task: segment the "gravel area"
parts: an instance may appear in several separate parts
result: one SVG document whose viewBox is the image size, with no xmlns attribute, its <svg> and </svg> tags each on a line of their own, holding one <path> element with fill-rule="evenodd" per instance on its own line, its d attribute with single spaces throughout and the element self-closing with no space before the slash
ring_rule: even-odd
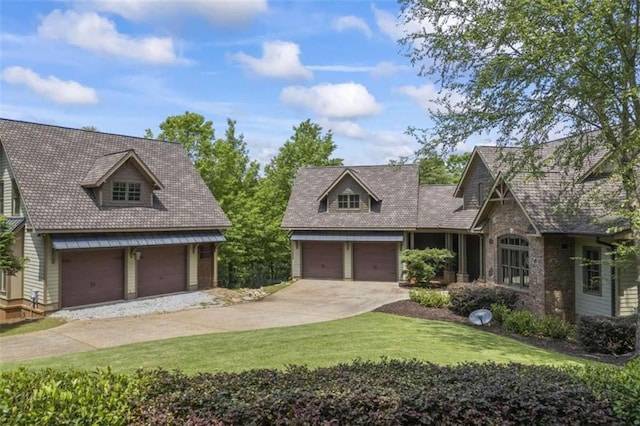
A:
<svg viewBox="0 0 640 426">
<path fill-rule="evenodd" d="M 200 291 L 143 299 L 139 299 L 92 307 L 60 310 L 50 315 L 52 317 L 63 318 L 70 321 L 77 320 L 82 320 L 101 319 L 162 313 L 212 306 L 222 306 L 226 304 L 224 301 L 205 291 Z"/>
</svg>

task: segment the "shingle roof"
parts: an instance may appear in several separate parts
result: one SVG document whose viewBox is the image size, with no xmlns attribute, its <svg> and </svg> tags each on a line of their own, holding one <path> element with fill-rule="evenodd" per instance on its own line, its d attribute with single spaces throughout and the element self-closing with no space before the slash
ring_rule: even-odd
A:
<svg viewBox="0 0 640 426">
<path fill-rule="evenodd" d="M 463 209 L 463 200 L 452 195 L 456 185 L 421 185 L 419 189 L 419 199 L 417 225 L 418 228 L 452 229 L 467 230 L 470 228 L 479 209 Z"/>
<path fill-rule="evenodd" d="M 288 229 L 342 229 L 346 230 L 369 229 L 414 229 L 416 225 L 416 218 L 418 199 L 418 167 L 414 165 L 404 165 L 402 166 L 360 166 L 348 167 L 352 172 L 357 174 L 381 200 L 379 212 L 355 213 L 338 213 L 320 212 L 318 198 L 334 181 L 347 167 L 311 167 L 299 169 L 281 227 Z"/>
<path fill-rule="evenodd" d="M 66 128 L 4 119 L 0 119 L 0 141 L 4 147 L 33 227 L 40 232 L 49 231 L 200 229 L 212 229 L 230 226 L 230 222 L 202 180 L 179 144 L 148 139 Z M 100 207 L 81 185 L 92 167 L 97 174 L 103 167 L 94 167 L 98 159 L 106 155 L 132 149 L 164 185 L 164 189 L 155 191 L 156 201 L 153 208 L 143 207 Z"/>
</svg>

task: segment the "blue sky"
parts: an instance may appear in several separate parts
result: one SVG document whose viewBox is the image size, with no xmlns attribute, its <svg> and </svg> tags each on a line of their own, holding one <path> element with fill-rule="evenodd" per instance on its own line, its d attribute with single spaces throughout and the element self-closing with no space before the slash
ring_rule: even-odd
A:
<svg viewBox="0 0 640 426">
<path fill-rule="evenodd" d="M 237 120 L 237 130 L 244 134 L 251 156 L 265 164 L 292 133 L 293 126 L 308 118 L 334 133 L 336 156 L 344 158 L 346 164 L 383 164 L 395 158 L 412 154 L 419 144 L 404 133 L 407 126 L 428 127 L 427 108 L 437 93 L 432 81 L 418 76 L 396 42 L 406 28 L 397 25 L 398 4 L 390 1 L 300 1 L 294 2 L 259 0 L 197 1 L 120 0 L 48 1 L 1 0 L 0 7 L 0 108 L 2 117 L 73 127 L 96 126 L 100 131 L 141 136 L 146 128 L 154 130 L 168 116 L 193 111 L 213 121 L 218 136 L 224 133 L 227 117 Z M 461 145 L 461 152 L 473 148 Z"/>
</svg>

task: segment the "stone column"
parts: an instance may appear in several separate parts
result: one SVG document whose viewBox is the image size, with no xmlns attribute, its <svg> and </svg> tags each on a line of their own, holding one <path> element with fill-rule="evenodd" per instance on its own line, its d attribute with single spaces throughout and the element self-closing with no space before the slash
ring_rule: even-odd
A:
<svg viewBox="0 0 640 426">
<path fill-rule="evenodd" d="M 466 244 L 466 235 L 462 234 L 458 234 L 458 272 L 456 276 L 456 282 L 469 282 L 469 276 L 467 272 L 467 267 Z"/>
</svg>

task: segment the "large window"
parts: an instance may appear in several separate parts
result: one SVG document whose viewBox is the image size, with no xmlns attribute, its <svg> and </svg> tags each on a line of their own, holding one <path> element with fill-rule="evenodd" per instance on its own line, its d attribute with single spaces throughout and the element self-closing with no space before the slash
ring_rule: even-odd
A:
<svg viewBox="0 0 640 426">
<path fill-rule="evenodd" d="M 360 209 L 360 198 L 358 194 L 353 194 L 351 195 L 338 195 L 338 209 Z"/>
<path fill-rule="evenodd" d="M 520 237 L 512 235 L 500 237 L 498 246 L 499 260 L 499 282 L 506 285 L 515 286 L 525 288 L 529 288 L 529 246 L 528 241 Z"/>
<path fill-rule="evenodd" d="M 114 182 L 112 188 L 112 201 L 126 201 L 133 202 L 140 201 L 141 197 L 141 183 Z"/>
<path fill-rule="evenodd" d="M 595 247 L 584 247 L 583 256 L 583 277 L 582 281 L 583 287 L 583 292 L 586 293 L 600 296 L 602 295 L 601 276 L 601 253 L 599 248 Z"/>
</svg>

